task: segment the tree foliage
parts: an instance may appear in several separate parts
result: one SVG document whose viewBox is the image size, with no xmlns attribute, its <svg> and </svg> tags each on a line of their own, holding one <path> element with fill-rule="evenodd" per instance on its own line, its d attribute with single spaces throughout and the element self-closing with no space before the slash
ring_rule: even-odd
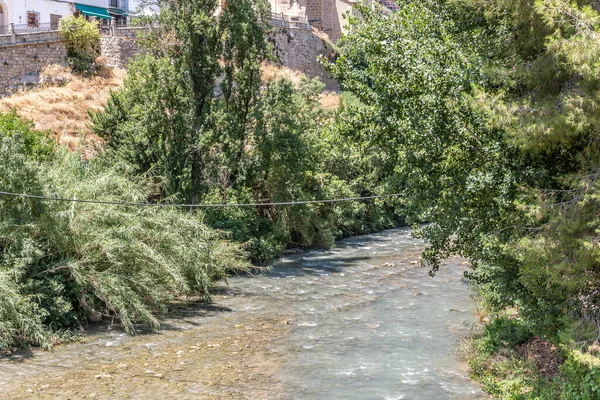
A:
<svg viewBox="0 0 600 400">
<path fill-rule="evenodd" d="M 74 17 L 76 16 L 68 16 L 61 19 L 59 23 L 59 32 L 61 36 L 67 43 L 68 54 L 67 59 L 73 71 L 85 75 L 92 75 L 94 72 L 94 64 L 98 51 L 101 38 L 97 23 L 88 22 L 84 16 Z"/>
<path fill-rule="evenodd" d="M 261 62 L 269 57 L 269 49 L 263 33 L 266 27 L 268 6 L 264 1 L 242 0 L 230 2 L 217 14 L 217 1 L 208 0 L 166 1 L 161 3 L 161 12 L 158 18 L 160 29 L 145 40 L 150 54 L 133 65 L 124 92 L 112 96 L 107 109 L 116 111 L 94 115 L 94 131 L 109 140 L 110 146 L 120 151 L 142 172 L 152 168 L 156 174 L 166 177 L 167 192 L 177 192 L 193 203 L 206 193 L 203 181 L 206 170 L 206 157 L 215 142 L 222 143 L 227 158 L 232 162 L 239 157 L 247 140 L 248 118 L 256 102 L 261 83 L 259 67 Z M 139 160 L 136 154 L 138 145 L 152 142 L 152 147 Z M 239 166 L 231 165 L 232 173 L 238 173 Z M 122 123 L 126 124 L 125 130 L 117 127 Z"/>
<path fill-rule="evenodd" d="M 160 328 L 158 318 L 176 296 L 198 296 L 209 299 L 209 285 L 232 272 L 245 270 L 247 266 L 242 253 L 218 234 L 201 223 L 198 216 L 177 210 L 116 206 L 109 209 L 101 205 L 81 203 L 43 202 L 35 199 L 0 196 L 0 349 L 29 344 L 49 345 L 52 331 L 106 317 L 117 317 L 127 332 L 133 333 L 140 329 L 139 322 L 153 329 Z M 151 187 L 147 179 L 132 176 L 128 166 L 102 156 L 84 163 L 78 155 L 59 149 L 44 159 L 40 159 L 37 148 L 29 145 L 27 139 L 36 135 L 43 148 L 50 145 L 27 124 L 22 122 L 13 113 L 0 115 L 0 182 L 4 191 L 38 195 L 57 193 L 67 197 L 145 203 L 150 195 Z"/>
<path fill-rule="evenodd" d="M 61 36 L 67 41 L 69 49 L 77 51 L 81 51 L 88 52 L 98 45 L 100 40 L 100 34 L 97 25 L 86 20 L 84 16 L 74 17 L 76 16 L 68 16 L 61 19 L 59 23 L 59 31 Z"/>
<path fill-rule="evenodd" d="M 260 65 L 271 57 L 271 50 L 264 38 L 269 7 L 262 1 L 239 0 L 228 2 L 219 14 L 215 12 L 216 3 L 196 0 L 190 2 L 166 1 L 159 17 L 161 30 L 145 42 L 150 53 L 132 63 L 123 90 L 113 94 L 105 110 L 92 116 L 94 132 L 106 139 L 111 152 L 134 166 L 137 172 L 152 174 L 160 184 L 165 200 L 181 199 L 194 203 L 261 203 L 312 200 L 382 193 L 381 179 L 354 184 L 375 168 L 364 160 L 371 151 L 339 139 L 338 131 L 331 129 L 334 115 L 321 108 L 319 97 L 325 86 L 317 80 L 304 80 L 296 86 L 285 80 L 263 82 L 260 72 Z M 332 245 L 334 238 L 394 225 L 397 221 L 392 208 L 377 204 L 342 204 L 284 207 L 265 207 L 211 210 L 204 221 L 215 227 L 231 232 L 233 240 L 243 243 L 254 259 L 267 259 L 279 254 L 288 246 Z M 362 162 L 349 162 L 344 151 L 353 147 L 353 156 Z"/>
<path fill-rule="evenodd" d="M 441 259 L 457 253 L 468 258 L 474 267 L 468 274 L 488 308 L 496 311 L 515 306 L 528 328 L 535 334 L 585 350 L 600 338 L 600 288 L 598 234 L 599 109 L 598 36 L 600 19 L 592 1 L 533 0 L 505 1 L 504 0 L 402 1 L 399 12 L 390 14 L 360 6 L 361 17 L 351 20 L 352 28 L 340 41 L 341 55 L 330 69 L 341 82 L 342 89 L 352 91 L 365 106 L 347 116 L 340 128 L 348 137 L 356 137 L 356 126 L 367 132 L 371 143 L 387 144 L 395 165 L 390 184 L 405 192 L 403 207 L 413 220 L 431 222 L 415 231 L 430 244 L 423 257 L 435 273 Z"/>
</svg>

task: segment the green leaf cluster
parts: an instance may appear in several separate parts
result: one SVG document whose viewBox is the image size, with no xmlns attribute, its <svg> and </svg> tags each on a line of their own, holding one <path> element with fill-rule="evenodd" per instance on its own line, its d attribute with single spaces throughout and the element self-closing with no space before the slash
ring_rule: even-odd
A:
<svg viewBox="0 0 600 400">
<path fill-rule="evenodd" d="M 156 178 L 164 201 L 176 199 L 193 203 L 263 203 L 326 199 L 378 194 L 385 190 L 379 165 L 383 157 L 374 149 L 344 139 L 332 123 L 336 116 L 324 110 L 318 100 L 325 86 L 316 79 L 305 79 L 297 85 L 282 79 L 264 83 L 260 71 L 261 64 L 271 58 L 271 49 L 265 38 L 270 7 L 262 1 L 231 0 L 219 13 L 215 12 L 215 1 L 166 1 L 158 18 L 161 27 L 158 34 L 146 39 L 148 54 L 139 58 L 130 65 L 124 89 L 114 94 L 103 112 L 92 115 L 94 132 L 106 139 L 111 154 L 134 166 L 136 173 L 149 174 Z M 392 206 L 372 202 L 353 204 L 215 209 L 206 214 L 205 222 L 214 227 L 230 231 L 232 240 L 242 243 L 256 260 L 268 259 L 280 254 L 289 246 L 330 246 L 337 237 L 394 226 L 399 222 Z"/>
<path fill-rule="evenodd" d="M 430 224 L 416 226 L 416 234 L 430 243 L 422 258 L 434 274 L 443 258 L 456 254 L 468 258 L 473 267 L 468 275 L 486 307 L 496 313 L 508 307 L 515 308 L 532 333 L 585 351 L 598 341 L 600 329 L 600 258 L 598 185 L 599 165 L 600 25 L 597 6 L 593 1 L 533 0 L 460 0 L 438 1 L 401 1 L 399 12 L 390 14 L 374 8 L 358 6 L 360 16 L 351 20 L 352 28 L 341 38 L 338 61 L 328 66 L 345 90 L 351 91 L 363 105 L 338 120 L 338 128 L 349 138 L 363 137 L 372 146 L 382 146 L 393 161 L 393 169 L 387 175 L 388 184 L 405 194 L 401 205 L 413 222 Z"/>
<path fill-rule="evenodd" d="M 85 75 L 92 75 L 94 72 L 94 62 L 97 55 L 101 37 L 97 23 L 88 22 L 83 15 L 77 17 L 73 16 L 68 16 L 60 20 L 59 25 L 59 32 L 61 36 L 67 43 L 68 55 L 67 60 L 75 72 Z"/>
<path fill-rule="evenodd" d="M 0 196 L 0 350 L 31 344 L 49 346 L 52 332 L 103 318 L 117 318 L 128 333 L 150 328 L 156 330 L 160 328 L 159 316 L 167 310 L 168 303 L 179 296 L 192 296 L 210 299 L 208 289 L 212 282 L 226 277 L 229 273 L 243 271 L 248 267 L 244 254 L 215 231 L 202 224 L 200 216 L 177 210 L 61 202 L 43 202 L 35 199 Z M 151 179 L 131 174 L 131 169 L 121 162 L 104 156 L 85 161 L 77 154 L 58 149 L 42 158 L 38 156 L 40 148 L 48 147 L 42 136 L 12 113 L 0 115 L 0 186 L 6 191 L 39 195 L 58 193 L 65 197 L 147 203 L 152 193 Z M 38 147 L 32 146 L 32 142 L 42 144 Z"/>
</svg>

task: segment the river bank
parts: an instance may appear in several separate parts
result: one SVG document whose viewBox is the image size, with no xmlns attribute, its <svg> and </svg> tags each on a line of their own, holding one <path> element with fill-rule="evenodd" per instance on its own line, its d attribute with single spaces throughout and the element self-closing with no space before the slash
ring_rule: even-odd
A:
<svg viewBox="0 0 600 400">
<path fill-rule="evenodd" d="M 478 385 L 469 380 L 466 366 L 453 352 L 456 341 L 467 335 L 474 320 L 468 286 L 460 279 L 465 266 L 461 260 L 449 260 L 434 280 L 416 263 L 424 244 L 411 238 L 409 229 L 397 229 L 376 234 L 339 241 L 331 251 L 310 251 L 286 257 L 273 264 L 271 273 L 255 278 L 237 277 L 214 289 L 214 304 L 180 308 L 171 314 L 158 334 L 129 337 L 118 331 L 100 332 L 91 336 L 88 343 L 63 346 L 50 353 L 20 354 L 0 361 L 0 388 L 5 398 L 132 398 L 141 399 L 159 396 L 180 399 L 308 399 L 331 398 L 362 399 L 368 398 L 399 399 L 435 398 L 474 399 L 485 398 Z"/>
</svg>

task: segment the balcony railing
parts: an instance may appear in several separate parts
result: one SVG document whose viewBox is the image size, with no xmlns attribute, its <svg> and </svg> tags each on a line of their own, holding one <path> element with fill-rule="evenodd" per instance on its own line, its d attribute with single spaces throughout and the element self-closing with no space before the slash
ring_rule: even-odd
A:
<svg viewBox="0 0 600 400">
<path fill-rule="evenodd" d="M 272 26 L 277 26 L 294 28 L 310 30 L 311 27 L 306 17 L 296 16 L 298 17 L 286 15 L 282 13 L 277 13 L 271 12 L 271 18 L 269 22 Z"/>
<path fill-rule="evenodd" d="M 58 30 L 58 23 L 41 23 L 36 25 L 22 24 L 17 24 L 13 25 L 13 31 L 18 34 L 22 33 L 39 32 L 46 32 Z M 7 33 L 10 33 L 10 26 L 8 26 Z"/>
</svg>

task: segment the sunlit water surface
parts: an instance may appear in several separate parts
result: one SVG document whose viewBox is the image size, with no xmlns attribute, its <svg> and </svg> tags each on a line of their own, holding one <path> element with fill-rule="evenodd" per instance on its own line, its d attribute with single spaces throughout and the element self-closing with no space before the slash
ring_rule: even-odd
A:
<svg viewBox="0 0 600 400">
<path fill-rule="evenodd" d="M 0 363 L 0 389 L 11 386 L 11 382 L 58 368 L 76 369 L 90 362 L 118 362 L 124 347 L 134 352 L 138 348 L 158 349 L 178 341 L 199 339 L 192 334 L 198 325 L 231 328 L 241 316 L 286 318 L 291 329 L 289 334 L 272 341 L 271 350 L 278 358 L 279 367 L 274 377 L 281 385 L 268 398 L 311 399 L 487 399 L 477 384 L 470 379 L 464 362 L 459 361 L 455 353 L 457 341 L 467 336 L 476 320 L 472 312 L 474 305 L 462 277 L 467 267 L 461 259 L 447 260 L 434 279 L 417 262 L 424 245 L 421 241 L 411 238 L 409 229 L 396 229 L 377 234 L 342 240 L 330 251 L 309 251 L 285 257 L 272 265 L 272 272 L 255 278 L 237 277 L 229 280 L 229 286 L 221 288 L 215 298 L 217 306 L 232 309 L 229 313 L 210 313 L 188 318 L 186 322 L 166 320 L 165 326 L 188 332 L 186 336 L 171 334 L 167 331 L 160 335 L 131 338 L 117 331 L 94 334 L 89 343 L 66 346 L 53 353 L 44 353 L 23 362 Z M 137 396 L 132 390 L 132 398 L 144 398 L 145 394 Z M 169 398 L 163 392 L 160 398 Z"/>
<path fill-rule="evenodd" d="M 376 234 L 340 241 L 332 251 L 312 251 L 285 258 L 274 264 L 272 273 L 256 280 L 236 279 L 231 285 L 253 299 L 246 308 L 248 312 L 261 313 L 273 309 L 293 317 L 295 327 L 290 337 L 278 345 L 279 351 L 289 355 L 278 376 L 288 387 L 292 398 L 313 399 L 486 399 L 478 385 L 469 379 L 465 364 L 457 359 L 456 350 L 457 342 L 468 335 L 475 321 L 469 288 L 462 278 L 467 267 L 462 259 L 447 260 L 435 278 L 430 277 L 427 270 L 416 265 L 424 243 L 411 237 L 409 229 L 397 229 Z"/>
</svg>

